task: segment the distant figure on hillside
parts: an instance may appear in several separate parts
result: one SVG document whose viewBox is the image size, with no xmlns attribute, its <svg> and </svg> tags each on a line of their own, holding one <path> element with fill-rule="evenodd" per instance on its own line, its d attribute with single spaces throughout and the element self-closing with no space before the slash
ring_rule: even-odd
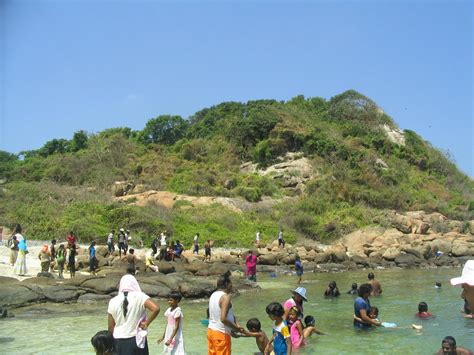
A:
<svg viewBox="0 0 474 355">
<path fill-rule="evenodd" d="M 113 230 L 112 229 L 107 238 L 107 241 L 108 251 L 110 254 L 114 252 L 115 249 L 114 244 L 114 235 L 115 231 Z"/>
<path fill-rule="evenodd" d="M 285 241 L 283 237 L 283 231 L 284 230 L 280 229 L 278 235 L 278 244 L 280 248 L 284 248 L 285 246 Z"/>
<path fill-rule="evenodd" d="M 193 244 L 193 254 L 198 254 L 199 250 L 199 241 L 198 241 L 200 236 L 199 233 L 196 233 L 195 237 L 194 235 Z"/>
<path fill-rule="evenodd" d="M 442 340 L 441 349 L 434 355 L 473 355 L 472 351 L 468 349 L 463 347 L 457 346 L 455 338 L 451 336 L 447 336 Z"/>
<path fill-rule="evenodd" d="M 379 281 L 375 279 L 374 273 L 370 272 L 368 275 L 369 284 L 372 286 L 372 292 L 371 296 L 378 296 L 382 293 L 382 289 L 381 285 Z"/>
</svg>

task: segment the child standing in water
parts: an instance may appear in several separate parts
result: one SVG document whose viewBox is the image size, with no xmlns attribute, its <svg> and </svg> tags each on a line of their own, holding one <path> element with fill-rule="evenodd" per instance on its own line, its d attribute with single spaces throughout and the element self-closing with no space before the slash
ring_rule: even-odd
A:
<svg viewBox="0 0 474 355">
<path fill-rule="evenodd" d="M 184 341 L 182 330 L 182 322 L 183 314 L 180 307 L 178 305 L 182 298 L 181 294 L 176 292 L 172 292 L 168 298 L 167 302 L 169 306 L 164 315 L 167 319 L 167 325 L 164 332 L 162 337 L 156 341 L 159 343 L 165 340 L 164 346 L 163 353 L 168 354 L 172 354 L 181 355 L 185 354 Z"/>
<path fill-rule="evenodd" d="M 292 344 L 290 334 L 290 332 L 286 323 L 283 319 L 284 311 L 283 307 L 280 303 L 274 302 L 269 304 L 266 308 L 266 312 L 274 322 L 273 328 L 272 330 L 273 336 L 266 348 L 265 353 L 270 353 L 270 345 L 273 344 L 274 352 L 275 355 L 291 355 L 292 351 Z"/>
<path fill-rule="evenodd" d="M 418 313 L 417 313 L 414 315 L 422 319 L 426 319 L 432 317 L 433 315 L 429 312 L 428 311 L 428 306 L 426 302 L 420 302 L 418 305 Z"/>
<path fill-rule="evenodd" d="M 290 329 L 290 333 L 292 348 L 297 349 L 301 347 L 305 344 L 304 341 L 304 335 L 302 323 L 300 319 L 301 314 L 298 308 L 295 306 L 290 309 L 289 314 L 289 319 L 292 324 Z"/>
<path fill-rule="evenodd" d="M 262 354 L 265 354 L 265 350 L 269 342 L 269 340 L 265 332 L 261 330 L 261 325 L 260 321 L 256 318 L 250 318 L 246 324 L 248 331 L 244 331 L 244 335 L 248 337 L 255 337 L 256 341 L 256 344 L 259 350 Z"/>
</svg>

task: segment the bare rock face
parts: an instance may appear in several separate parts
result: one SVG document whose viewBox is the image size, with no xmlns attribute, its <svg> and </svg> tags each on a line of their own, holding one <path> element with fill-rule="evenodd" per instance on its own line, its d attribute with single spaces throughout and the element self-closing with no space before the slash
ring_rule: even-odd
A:
<svg viewBox="0 0 474 355">
<path fill-rule="evenodd" d="M 117 181 L 113 183 L 112 189 L 113 195 L 117 197 L 126 195 L 131 191 L 133 190 L 134 186 L 134 184 L 130 182 L 126 181 Z"/>
</svg>

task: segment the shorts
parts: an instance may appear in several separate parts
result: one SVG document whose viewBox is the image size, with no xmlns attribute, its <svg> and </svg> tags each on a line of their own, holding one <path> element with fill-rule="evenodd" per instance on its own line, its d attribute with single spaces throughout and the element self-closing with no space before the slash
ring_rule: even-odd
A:
<svg viewBox="0 0 474 355">
<path fill-rule="evenodd" d="M 208 328 L 207 334 L 208 344 L 208 355 L 231 355 L 231 335 L 224 333 Z"/>
</svg>

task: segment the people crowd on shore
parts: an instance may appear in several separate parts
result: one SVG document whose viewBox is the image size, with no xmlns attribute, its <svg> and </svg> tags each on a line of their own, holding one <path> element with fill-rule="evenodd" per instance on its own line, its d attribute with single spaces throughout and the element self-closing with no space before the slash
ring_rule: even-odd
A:
<svg viewBox="0 0 474 355">
<path fill-rule="evenodd" d="M 266 308 L 266 313 L 273 322 L 272 333 L 270 337 L 262 330 L 260 320 L 256 318 L 248 319 L 245 328 L 240 324 L 232 306 L 232 287 L 231 274 L 229 271 L 217 278 L 217 288 L 209 298 L 207 339 L 208 345 L 208 354 L 232 354 L 232 337 L 255 337 L 257 349 L 263 354 L 291 354 L 306 346 L 308 338 L 313 334 L 325 334 L 315 327 L 314 316 L 304 314 L 304 302 L 308 301 L 306 288 L 298 286 L 291 292 L 292 296 L 284 302 L 270 302 Z M 108 330 L 100 331 L 92 337 L 91 342 L 97 354 L 149 354 L 148 329 L 160 312 L 160 306 L 142 291 L 135 275 L 137 264 L 140 260 L 134 249 L 129 247 L 131 239 L 129 231 L 120 227 L 117 241 L 120 258 L 127 262 L 127 274 L 121 278 L 117 295 L 110 300 L 108 308 Z M 357 296 L 354 301 L 353 323 L 354 329 L 365 330 L 375 327 L 397 327 L 397 325 L 380 321 L 378 307 L 371 306 L 370 297 L 380 297 L 383 292 L 381 283 L 375 277 L 373 271 L 367 274 L 368 282 L 361 285 L 354 283 L 347 294 Z M 57 268 L 61 280 L 66 264 L 71 278 L 75 276 L 75 259 L 79 248 L 75 234 L 70 231 L 65 242 L 58 245 L 56 239 L 42 246 L 38 255 L 41 265 L 41 272 L 52 272 Z M 181 294 L 172 291 L 167 300 L 168 307 L 164 313 L 166 321 L 163 333 L 155 342 L 163 345 L 163 354 L 185 354 L 185 345 L 183 328 L 184 314 L 179 304 L 182 298 Z M 160 271 L 155 263 L 156 259 L 170 261 L 180 258 L 185 247 L 178 241 L 172 242 L 165 231 L 154 239 L 145 258 L 145 270 Z M 14 267 L 14 273 L 21 276 L 27 275 L 26 258 L 28 251 L 26 238 L 22 233 L 21 225 L 17 225 L 8 241 L 10 265 Z M 474 260 L 468 260 L 465 264 L 461 276 L 450 280 L 453 286 L 461 285 L 466 317 L 472 318 L 470 305 L 474 305 Z M 437 354 L 473 354 L 470 350 L 457 344 L 454 337 L 446 335 Z M 258 259 L 251 249 L 245 255 L 246 275 L 249 280 L 256 282 L 256 267 Z M 88 249 L 90 273 L 95 275 L 97 270 L 96 241 L 92 241 Z M 428 304 L 422 300 L 418 305 L 418 311 L 414 316 L 424 320 L 435 317 L 428 310 Z M 325 297 L 339 297 L 340 293 L 335 281 L 330 281 L 324 293 Z M 301 285 L 303 271 L 301 260 L 297 256 L 295 264 L 295 272 L 298 278 L 296 284 Z M 211 253 L 212 241 L 208 238 L 204 244 L 204 261 L 211 261 Z M 112 230 L 105 240 L 110 254 L 115 251 L 114 231 Z M 192 247 L 195 254 L 199 252 L 199 233 L 195 234 Z M 277 238 L 280 249 L 286 247 L 281 228 Z M 260 232 L 257 232 L 256 245 L 260 246 Z M 421 329 L 422 326 L 411 325 L 415 329 Z M 441 289 L 441 283 L 437 282 L 436 288 Z"/>
</svg>

